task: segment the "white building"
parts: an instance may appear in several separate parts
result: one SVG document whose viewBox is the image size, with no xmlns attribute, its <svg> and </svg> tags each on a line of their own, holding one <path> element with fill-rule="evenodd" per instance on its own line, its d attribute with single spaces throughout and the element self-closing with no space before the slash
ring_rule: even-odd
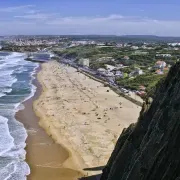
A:
<svg viewBox="0 0 180 180">
<path fill-rule="evenodd" d="M 114 76 L 113 72 L 107 71 L 106 72 L 105 76 L 108 77 L 114 77 Z"/>
<path fill-rule="evenodd" d="M 146 52 L 138 50 L 134 52 L 131 54 L 136 55 L 148 55 L 149 53 L 150 52 Z"/>
<path fill-rule="evenodd" d="M 79 65 L 85 66 L 89 67 L 89 59 L 87 59 L 81 58 L 78 62 Z"/>
<path fill-rule="evenodd" d="M 168 43 L 168 45 L 173 46 L 179 46 L 180 44 L 180 43 Z"/>
<path fill-rule="evenodd" d="M 170 54 L 156 54 L 157 57 L 172 57 L 172 55 Z"/>
<path fill-rule="evenodd" d="M 131 49 L 132 49 L 136 50 L 140 48 L 137 46 L 132 46 Z"/>
<path fill-rule="evenodd" d="M 129 77 L 137 76 L 138 75 L 142 75 L 143 73 L 143 71 L 142 70 L 137 68 L 138 69 L 136 69 L 129 74 Z"/>
<path fill-rule="evenodd" d="M 115 74 L 116 77 L 123 77 L 123 73 L 120 71 L 116 71 Z"/>
<path fill-rule="evenodd" d="M 116 69 L 116 67 L 111 65 L 105 64 L 107 70 L 111 71 L 115 69 Z"/>
<path fill-rule="evenodd" d="M 97 69 L 97 72 L 100 74 L 105 74 L 106 70 L 107 69 L 102 68 L 98 68 L 100 69 Z"/>
</svg>

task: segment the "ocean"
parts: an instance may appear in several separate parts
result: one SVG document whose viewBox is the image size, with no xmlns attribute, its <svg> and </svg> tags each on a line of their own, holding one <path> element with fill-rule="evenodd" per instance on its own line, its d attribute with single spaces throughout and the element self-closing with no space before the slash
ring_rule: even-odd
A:
<svg viewBox="0 0 180 180">
<path fill-rule="evenodd" d="M 27 56 L 22 53 L 12 53 L 0 52 L 0 180 L 25 180 L 27 175 L 30 174 L 30 169 L 28 165 L 25 161 L 26 152 L 24 149 L 26 145 L 25 141 L 27 137 L 27 133 L 22 123 L 18 122 L 15 118 L 15 113 L 19 110 L 24 108 L 21 103 L 33 96 L 36 90 L 36 88 L 32 83 L 36 69 L 39 65 L 36 63 L 29 62 L 24 60 Z"/>
</svg>

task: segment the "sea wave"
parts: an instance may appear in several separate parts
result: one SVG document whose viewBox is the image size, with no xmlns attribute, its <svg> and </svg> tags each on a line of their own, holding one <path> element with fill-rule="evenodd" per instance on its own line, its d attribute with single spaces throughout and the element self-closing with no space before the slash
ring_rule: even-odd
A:
<svg viewBox="0 0 180 180">
<path fill-rule="evenodd" d="M 8 119 L 2 116 L 0 116 L 0 133 L 1 131 L 0 136 L 0 156 L 3 157 L 3 155 L 11 149 L 14 145 L 14 140 L 10 134 L 7 122 L 8 122 Z"/>
<path fill-rule="evenodd" d="M 25 161 L 26 152 L 24 149 L 26 145 L 25 141 L 27 137 L 27 133 L 22 123 L 18 122 L 15 118 L 15 114 L 20 109 L 24 108 L 22 103 L 33 96 L 36 90 L 36 88 L 32 83 L 37 66 L 38 68 L 38 63 L 34 64 L 31 62 L 23 61 L 26 55 L 22 53 L 11 53 L 5 56 L 1 56 L 1 52 L 0 54 L 0 114 L 0 180 L 25 180 L 27 175 L 30 173 L 30 169 L 28 165 Z"/>
</svg>

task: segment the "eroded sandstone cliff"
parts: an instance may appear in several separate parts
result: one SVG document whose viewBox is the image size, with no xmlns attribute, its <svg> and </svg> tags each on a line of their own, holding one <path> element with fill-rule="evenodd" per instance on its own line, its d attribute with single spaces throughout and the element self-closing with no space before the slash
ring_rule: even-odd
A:
<svg viewBox="0 0 180 180">
<path fill-rule="evenodd" d="M 124 130 L 118 140 L 115 148 L 105 168 L 104 168 L 101 180 L 180 180 L 180 63 L 178 63 L 172 67 L 167 77 L 160 86 L 158 90 L 156 91 L 154 99 L 151 105 L 147 102 L 144 103 L 143 108 L 141 112 L 137 123 Z"/>
</svg>

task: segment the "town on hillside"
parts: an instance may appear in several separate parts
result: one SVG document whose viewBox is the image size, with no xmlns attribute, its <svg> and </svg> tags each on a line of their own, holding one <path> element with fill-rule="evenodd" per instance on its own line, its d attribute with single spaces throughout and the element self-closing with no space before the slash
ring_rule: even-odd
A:
<svg viewBox="0 0 180 180">
<path fill-rule="evenodd" d="M 142 98 L 146 96 L 147 93 L 153 96 L 153 92 L 158 82 L 166 76 L 171 66 L 180 60 L 180 42 L 152 41 L 147 41 L 133 38 L 133 40 L 123 38 L 123 40 L 119 37 L 102 37 L 60 36 L 13 36 L 11 37 L 4 37 L 1 41 L 1 51 L 13 51 L 28 52 L 28 59 L 31 60 L 35 55 L 34 59 L 45 59 L 45 61 L 50 59 L 50 55 L 45 52 L 50 52 L 54 54 L 53 59 L 54 59 L 62 63 L 68 64 L 88 74 L 105 81 L 110 85 L 119 89 L 123 93 L 133 98 L 137 98 L 136 94 Z"/>
</svg>

